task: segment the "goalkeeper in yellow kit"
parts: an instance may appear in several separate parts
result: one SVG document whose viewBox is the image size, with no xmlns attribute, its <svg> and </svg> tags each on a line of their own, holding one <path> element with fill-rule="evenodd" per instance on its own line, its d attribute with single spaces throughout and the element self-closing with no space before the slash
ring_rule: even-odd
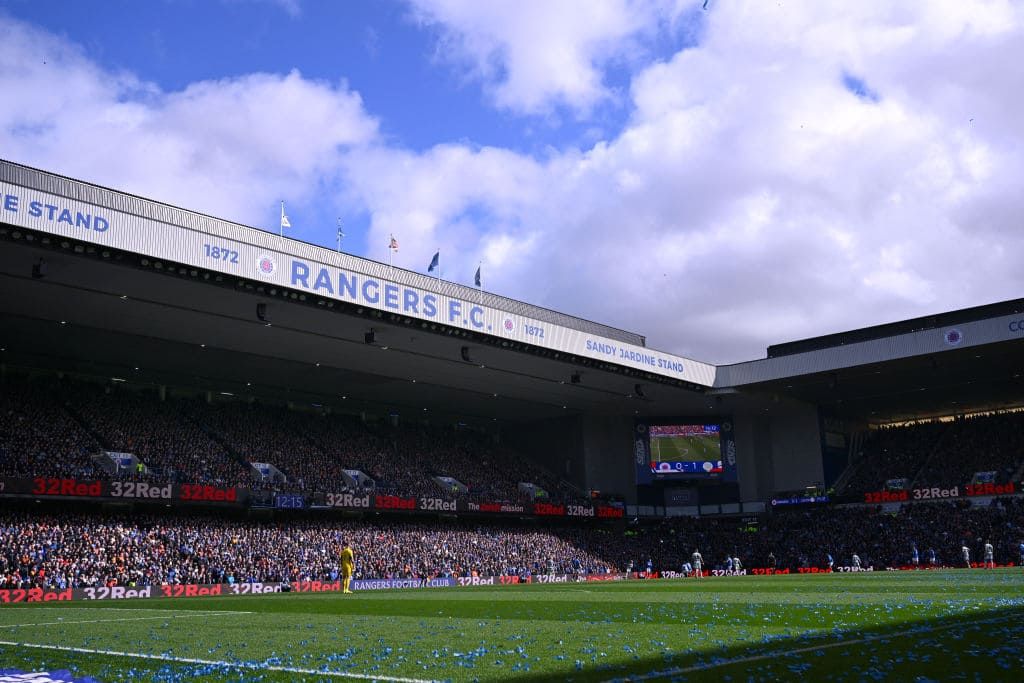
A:
<svg viewBox="0 0 1024 683">
<path fill-rule="evenodd" d="M 342 582 L 343 593 L 353 593 L 350 589 L 350 584 L 354 568 L 354 554 L 350 545 L 347 541 L 343 541 L 343 547 L 340 554 Z"/>
</svg>

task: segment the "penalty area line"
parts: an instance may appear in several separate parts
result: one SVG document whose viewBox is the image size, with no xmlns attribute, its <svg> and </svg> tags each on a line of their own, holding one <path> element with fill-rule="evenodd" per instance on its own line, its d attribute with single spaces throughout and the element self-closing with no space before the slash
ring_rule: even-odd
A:
<svg viewBox="0 0 1024 683">
<path fill-rule="evenodd" d="M 327 677 L 363 680 L 376 680 L 397 683 L 433 683 L 432 679 L 421 679 L 362 674 L 303 668 L 269 665 L 252 662 L 230 662 L 141 653 L 137 653 L 53 645 L 0 641 L 0 646 L 6 646 L 76 653 L 157 661 L 174 663 L 204 665 L 239 669 L 313 675 Z"/>
<path fill-rule="evenodd" d="M 609 680 L 642 681 L 710 670 L 739 664 L 743 664 L 847 646 L 863 644 L 881 640 L 889 640 L 904 637 L 995 623 L 1008 620 L 1010 616 L 973 620 L 965 622 L 911 631 L 877 635 L 854 639 L 830 642 L 793 649 L 762 654 L 685 667 L 680 667 L 636 675 L 628 675 Z"/>
</svg>

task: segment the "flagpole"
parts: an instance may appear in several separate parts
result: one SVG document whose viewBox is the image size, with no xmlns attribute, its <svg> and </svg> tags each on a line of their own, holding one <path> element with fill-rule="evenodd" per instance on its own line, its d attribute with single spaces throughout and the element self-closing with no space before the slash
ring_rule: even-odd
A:
<svg viewBox="0 0 1024 683">
<path fill-rule="evenodd" d="M 345 235 L 342 230 L 342 219 L 339 217 L 337 220 L 338 229 L 337 232 L 337 252 L 341 254 L 342 248 L 342 240 Z"/>
<path fill-rule="evenodd" d="M 476 282 L 475 283 L 477 287 L 478 291 L 478 304 L 482 306 L 482 278 L 478 277 L 475 277 Z M 478 262 L 478 269 L 476 275 L 479 276 L 481 271 L 482 265 L 482 260 Z"/>
<path fill-rule="evenodd" d="M 279 232 L 279 238 L 283 239 L 283 230 L 284 226 L 285 212 L 284 202 L 282 199 L 281 204 L 281 218 Z"/>
</svg>

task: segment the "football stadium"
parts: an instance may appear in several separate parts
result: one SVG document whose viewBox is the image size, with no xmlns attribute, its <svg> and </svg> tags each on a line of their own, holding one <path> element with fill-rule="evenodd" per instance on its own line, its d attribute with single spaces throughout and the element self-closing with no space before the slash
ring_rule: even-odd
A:
<svg viewBox="0 0 1024 683">
<path fill-rule="evenodd" d="M 0 670 L 59 672 L 89 681 L 366 681 L 847 680 L 1017 680 L 1024 661 L 1024 299 L 772 345 L 761 358 L 722 367 L 648 347 L 643 335 L 133 195 L 5 161 L 0 171 Z"/>
</svg>

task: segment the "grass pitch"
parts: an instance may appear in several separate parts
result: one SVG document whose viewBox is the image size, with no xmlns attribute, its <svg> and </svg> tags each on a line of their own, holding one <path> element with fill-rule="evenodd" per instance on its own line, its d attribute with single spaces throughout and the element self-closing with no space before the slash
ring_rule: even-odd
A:
<svg viewBox="0 0 1024 683">
<path fill-rule="evenodd" d="M 710 434 L 702 435 L 693 434 L 689 435 L 664 436 L 652 438 L 651 443 L 652 455 L 654 462 L 673 461 L 690 461 L 709 460 L 716 461 L 721 459 L 721 453 L 720 438 L 718 434 Z"/>
<path fill-rule="evenodd" d="M 375 591 L 352 594 L 279 594 L 255 597 L 194 598 L 0 607 L 0 666 L 42 671 L 64 668 L 105 681 L 174 680 L 240 681 L 437 680 L 465 681 L 742 680 L 950 680 L 1019 680 L 1024 658 L 1024 571 L 1014 570 L 966 570 L 720 578 L 583 584 Z"/>
</svg>

